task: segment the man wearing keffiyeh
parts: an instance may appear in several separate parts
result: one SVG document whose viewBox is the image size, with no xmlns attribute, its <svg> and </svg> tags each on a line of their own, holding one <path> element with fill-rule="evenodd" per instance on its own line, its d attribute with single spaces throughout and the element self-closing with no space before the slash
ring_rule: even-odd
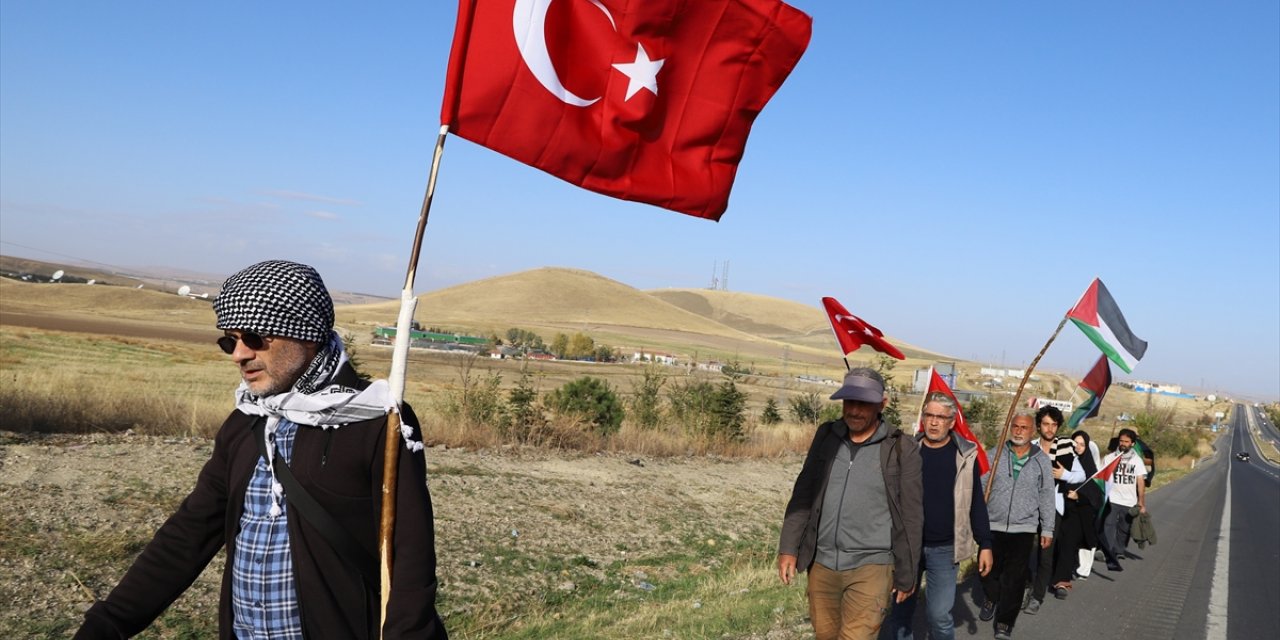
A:
<svg viewBox="0 0 1280 640">
<path fill-rule="evenodd" d="M 235 392 L 236 409 L 218 431 L 213 455 L 201 471 L 194 490 L 156 534 L 111 594 L 88 610 L 77 638 L 126 638 L 143 630 L 191 584 L 221 547 L 228 548 L 219 609 L 219 638 L 257 639 L 374 638 L 382 626 L 385 638 L 447 638 L 445 629 L 435 609 L 436 587 L 433 517 L 416 417 L 407 405 L 401 407 L 405 450 L 400 458 L 393 568 L 396 579 L 388 604 L 386 625 L 381 625 L 376 558 L 386 419 L 391 403 L 386 381 L 364 382 L 356 374 L 334 329 L 333 302 L 318 273 L 309 266 L 275 259 L 250 266 L 227 280 L 214 303 L 218 328 L 225 332 L 217 342 L 239 368 L 243 380 Z M 277 476 L 283 463 L 302 487 L 355 543 L 356 551 L 334 548 L 332 533 L 321 529 L 297 508 Z"/>
</svg>

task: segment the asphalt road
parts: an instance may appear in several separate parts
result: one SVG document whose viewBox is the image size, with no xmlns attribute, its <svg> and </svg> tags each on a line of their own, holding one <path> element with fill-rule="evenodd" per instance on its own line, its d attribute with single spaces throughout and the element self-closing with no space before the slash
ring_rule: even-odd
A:
<svg viewBox="0 0 1280 640">
<path fill-rule="evenodd" d="M 1147 503 L 1158 534 L 1158 543 L 1143 549 L 1129 548 L 1142 559 L 1122 561 L 1123 572 L 1108 572 L 1104 562 L 1095 562 L 1093 574 L 1087 581 L 1077 581 L 1068 599 L 1060 601 L 1050 595 L 1037 615 L 1020 614 L 1013 636 L 1054 640 L 1096 640 L 1118 638 L 1133 640 L 1280 639 L 1280 470 L 1259 457 L 1243 425 L 1254 409 L 1238 406 L 1230 428 L 1217 442 L 1218 451 L 1186 477 L 1149 495 Z M 960 585 L 954 612 L 957 637 L 993 637 L 992 623 L 977 620 L 982 590 L 975 579 Z M 1252 462 L 1239 462 L 1234 455 L 1239 450 L 1252 452 Z M 926 638 L 922 619 L 917 617 L 916 638 Z"/>
</svg>

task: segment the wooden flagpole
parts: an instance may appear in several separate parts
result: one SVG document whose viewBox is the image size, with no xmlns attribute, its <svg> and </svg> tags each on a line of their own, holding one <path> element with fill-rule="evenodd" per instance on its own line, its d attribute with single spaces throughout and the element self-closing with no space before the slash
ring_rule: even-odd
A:
<svg viewBox="0 0 1280 640">
<path fill-rule="evenodd" d="M 1005 424 L 996 445 L 997 449 L 990 469 L 996 469 L 1003 451 L 1013 417 L 1016 411 L 1021 394 L 1033 370 L 1066 323 L 1068 317 L 1065 313 L 1062 320 L 1046 343 L 1025 371 L 1007 414 Z M 993 482 L 989 481 L 983 498 L 988 500 L 994 484 Z"/>
<path fill-rule="evenodd" d="M 449 126 L 444 124 L 440 129 L 433 154 L 428 183 L 422 204 L 401 299 L 389 381 L 393 410 L 388 413 L 384 446 L 384 459 L 379 537 L 380 577 L 380 638 L 385 624 L 391 586 L 391 565 L 393 558 L 393 541 L 396 515 L 397 477 L 401 438 L 400 408 L 403 404 L 408 354 L 411 341 L 412 320 L 417 301 L 413 293 L 413 286 L 423 239 L 436 184 L 442 153 Z"/>
</svg>

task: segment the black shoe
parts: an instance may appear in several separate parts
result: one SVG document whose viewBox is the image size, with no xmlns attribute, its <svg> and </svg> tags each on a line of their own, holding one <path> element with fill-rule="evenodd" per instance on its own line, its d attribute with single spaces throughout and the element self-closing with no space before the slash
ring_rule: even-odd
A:
<svg viewBox="0 0 1280 640">
<path fill-rule="evenodd" d="M 1029 615 L 1033 615 L 1038 614 L 1042 601 L 1032 597 L 1023 609 L 1023 612 Z"/>
<path fill-rule="evenodd" d="M 982 621 L 989 621 L 994 617 L 995 613 L 996 603 L 991 601 L 985 601 L 981 607 L 979 615 L 979 619 Z"/>
<path fill-rule="evenodd" d="M 1053 589 L 1053 593 L 1056 599 L 1063 600 L 1067 599 L 1069 594 L 1069 590 L 1065 587 L 1057 587 Z"/>
<path fill-rule="evenodd" d="M 1123 571 L 1123 567 L 1117 562 L 1110 562 L 1106 565 L 1108 570 L 1114 572 L 1119 572 Z"/>
<path fill-rule="evenodd" d="M 1011 640 L 1012 634 L 1012 629 L 1009 625 L 998 623 L 995 626 L 995 640 Z"/>
<path fill-rule="evenodd" d="M 1121 552 L 1116 554 L 1116 559 L 1119 560 L 1127 559 L 1128 555 L 1124 552 Z"/>
</svg>

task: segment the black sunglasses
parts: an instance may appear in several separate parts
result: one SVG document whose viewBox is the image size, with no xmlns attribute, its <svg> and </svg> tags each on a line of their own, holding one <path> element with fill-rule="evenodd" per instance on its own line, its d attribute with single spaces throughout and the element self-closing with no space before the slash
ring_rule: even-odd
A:
<svg viewBox="0 0 1280 640">
<path fill-rule="evenodd" d="M 225 335 L 221 337 L 216 341 L 219 347 L 227 354 L 232 354 L 236 347 L 237 341 L 242 342 L 250 349 L 256 351 L 262 350 L 269 340 L 258 334 L 250 332 L 241 332 L 239 338 L 231 335 Z"/>
</svg>

